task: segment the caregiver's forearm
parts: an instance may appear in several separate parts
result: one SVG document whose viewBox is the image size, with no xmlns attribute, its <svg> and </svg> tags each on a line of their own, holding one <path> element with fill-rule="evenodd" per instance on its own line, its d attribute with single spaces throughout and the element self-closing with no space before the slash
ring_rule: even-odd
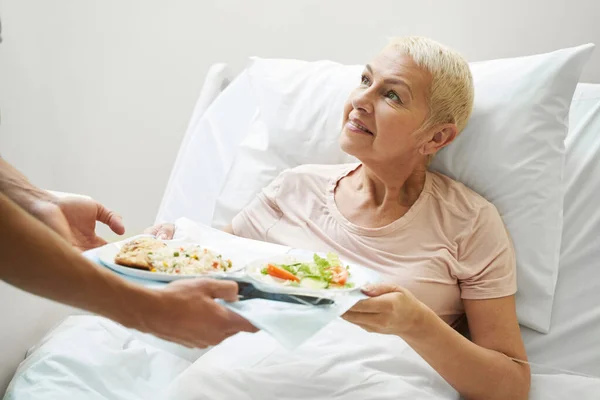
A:
<svg viewBox="0 0 600 400">
<path fill-rule="evenodd" d="M 33 202 L 38 201 L 51 201 L 55 198 L 48 192 L 38 188 L 30 183 L 28 179 L 21 173 L 5 160 L 0 157 L 0 192 L 25 209 L 29 212 Z"/>
<path fill-rule="evenodd" d="M 25 291 L 105 316 L 130 327 L 142 328 L 136 311 L 143 307 L 151 309 L 143 304 L 151 303 L 152 298 L 150 290 L 130 283 L 102 268 L 82 256 L 57 234 L 23 210 L 0 192 L 0 279 Z"/>
<path fill-rule="evenodd" d="M 520 400 L 528 398 L 528 382 L 527 377 L 529 373 L 527 366 L 514 362 L 502 353 L 482 347 L 468 340 L 447 324 L 430 309 L 426 309 L 423 313 L 422 318 L 409 333 L 402 335 L 403 339 L 418 353 L 451 385 L 466 399 L 470 400 L 487 399 L 485 400 L 502 399 Z"/>
</svg>

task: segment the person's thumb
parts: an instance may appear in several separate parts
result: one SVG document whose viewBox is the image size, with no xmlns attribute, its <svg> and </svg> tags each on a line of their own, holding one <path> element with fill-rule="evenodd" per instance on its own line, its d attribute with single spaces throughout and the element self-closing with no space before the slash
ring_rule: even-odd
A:
<svg viewBox="0 0 600 400">
<path fill-rule="evenodd" d="M 367 285 L 362 288 L 362 292 L 370 297 L 374 297 L 382 295 L 388 293 L 397 292 L 401 292 L 402 290 L 398 285 L 391 283 L 379 283 L 381 284 Z"/>
<path fill-rule="evenodd" d="M 125 233 L 125 229 L 123 224 L 122 219 L 119 215 L 112 211 L 108 209 L 100 203 L 97 203 L 97 214 L 96 219 L 101 222 L 107 225 L 114 232 L 121 235 Z"/>
<path fill-rule="evenodd" d="M 234 302 L 238 300 L 238 287 L 237 283 L 233 281 L 221 280 L 210 280 L 205 283 L 208 290 L 206 294 L 214 298 L 219 298 L 224 300 L 228 302 Z"/>
</svg>

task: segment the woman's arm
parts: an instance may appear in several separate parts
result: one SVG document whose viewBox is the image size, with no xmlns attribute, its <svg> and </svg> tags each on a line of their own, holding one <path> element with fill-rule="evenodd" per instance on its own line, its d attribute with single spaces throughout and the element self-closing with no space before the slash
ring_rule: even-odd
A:
<svg viewBox="0 0 600 400">
<path fill-rule="evenodd" d="M 484 300 L 464 300 L 472 341 L 464 337 L 446 323 L 431 310 L 406 290 L 395 285 L 381 284 L 366 292 L 367 295 L 376 297 L 359 302 L 343 316 L 347 320 L 357 324 L 370 331 L 389 334 L 395 334 L 401 337 L 450 384 L 466 399 L 485 399 L 514 400 L 527 399 L 530 385 L 530 372 L 528 366 L 509 359 L 527 360 L 516 317 L 514 296 Z"/>
<path fill-rule="evenodd" d="M 448 325 L 429 309 L 424 312 L 421 322 L 403 336 L 404 340 L 416 351 L 458 391 L 465 399 L 527 399 L 530 386 L 530 371 L 528 366 L 510 359 L 527 360 L 525 349 L 521 338 L 516 316 L 514 296 L 484 300 L 464 300 L 472 340 L 471 342 Z"/>
</svg>

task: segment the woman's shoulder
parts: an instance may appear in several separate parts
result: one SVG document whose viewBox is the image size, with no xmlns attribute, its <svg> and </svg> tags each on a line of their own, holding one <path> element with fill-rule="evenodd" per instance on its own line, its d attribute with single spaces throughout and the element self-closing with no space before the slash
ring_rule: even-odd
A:
<svg viewBox="0 0 600 400">
<path fill-rule="evenodd" d="M 467 185 L 439 172 L 428 172 L 431 180 L 430 191 L 432 196 L 439 202 L 445 206 L 451 208 L 464 215 L 468 215 L 472 216 L 484 214 L 491 216 L 495 214 L 499 215 L 498 211 L 495 206 L 484 197 L 467 186 Z"/>
</svg>

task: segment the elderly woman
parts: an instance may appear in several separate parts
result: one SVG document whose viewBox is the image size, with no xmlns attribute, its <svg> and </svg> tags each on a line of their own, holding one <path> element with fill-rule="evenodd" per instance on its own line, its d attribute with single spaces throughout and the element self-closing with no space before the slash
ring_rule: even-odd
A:
<svg viewBox="0 0 600 400">
<path fill-rule="evenodd" d="M 527 359 L 515 312 L 516 273 L 514 251 L 509 236 L 495 207 L 479 195 L 458 182 L 427 169 L 430 159 L 440 150 L 452 142 L 466 125 L 473 106 L 473 84 L 468 64 L 460 55 L 429 39 L 411 37 L 395 39 L 365 68 L 358 86 L 345 104 L 340 142 L 342 150 L 361 161 L 356 165 L 306 165 L 285 171 L 252 202 L 236 216 L 227 231 L 238 236 L 319 251 L 332 251 L 381 273 L 388 282 L 363 289 L 370 298 L 356 304 L 343 318 L 369 331 L 400 336 L 464 397 L 471 399 L 526 399 L 529 391 L 530 375 L 528 366 L 514 360 Z M 172 224 L 152 227 L 152 233 L 167 237 L 173 234 Z M 471 340 L 458 333 L 456 327 L 467 320 Z"/>
</svg>

